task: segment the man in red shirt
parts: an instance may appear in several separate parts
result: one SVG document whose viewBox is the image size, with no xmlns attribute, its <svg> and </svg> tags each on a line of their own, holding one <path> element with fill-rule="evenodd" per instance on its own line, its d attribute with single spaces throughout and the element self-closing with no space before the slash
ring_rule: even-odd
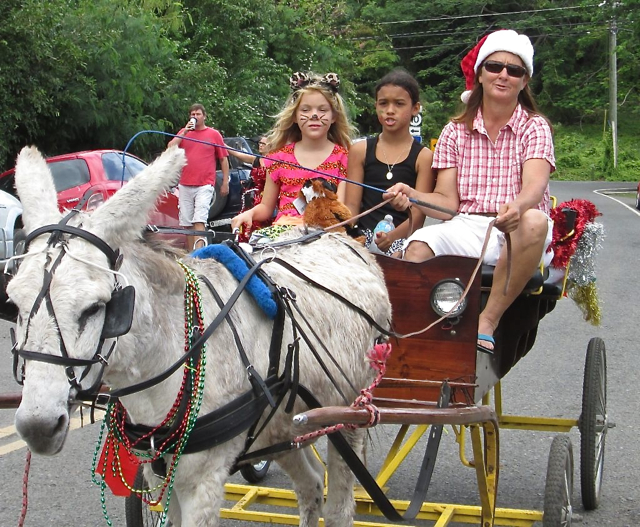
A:
<svg viewBox="0 0 640 527">
<path fill-rule="evenodd" d="M 206 117 L 206 112 L 203 104 L 193 104 L 190 109 L 190 117 L 188 122 L 169 143 L 169 146 L 178 145 L 185 150 L 187 164 L 183 169 L 179 183 L 179 222 L 181 226 L 203 231 L 208 220 L 209 210 L 214 197 L 215 190 L 217 162 L 219 159 L 223 176 L 223 182 L 220 189 L 220 193 L 223 197 L 229 193 L 229 171 L 228 152 L 224 146 L 223 138 L 218 131 L 205 125 Z M 194 249 L 196 244 L 203 242 L 206 246 L 206 238 L 197 238 L 193 235 L 188 235 L 188 250 Z"/>
</svg>

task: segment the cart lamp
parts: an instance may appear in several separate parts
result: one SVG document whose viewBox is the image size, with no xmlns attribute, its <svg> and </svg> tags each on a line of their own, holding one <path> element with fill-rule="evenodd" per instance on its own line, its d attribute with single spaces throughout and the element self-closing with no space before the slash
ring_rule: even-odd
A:
<svg viewBox="0 0 640 527">
<path fill-rule="evenodd" d="M 459 317 L 465 310 L 467 306 L 467 299 L 466 297 L 460 302 L 464 292 L 465 286 L 459 279 L 445 279 L 437 283 L 434 287 L 431 294 L 430 303 L 433 310 L 440 316 L 445 316 L 449 318 Z"/>
</svg>

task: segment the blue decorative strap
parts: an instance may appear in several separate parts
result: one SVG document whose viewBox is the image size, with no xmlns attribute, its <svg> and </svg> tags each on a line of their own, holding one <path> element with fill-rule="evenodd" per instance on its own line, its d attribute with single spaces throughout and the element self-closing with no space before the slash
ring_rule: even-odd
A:
<svg viewBox="0 0 640 527">
<path fill-rule="evenodd" d="M 247 264 L 226 245 L 222 244 L 212 244 L 196 250 L 190 255 L 194 258 L 203 259 L 212 258 L 225 266 L 238 281 L 242 280 L 249 270 Z M 258 305 L 270 319 L 274 319 L 277 313 L 277 305 L 265 283 L 256 276 L 252 276 L 247 284 L 246 290 L 251 294 Z"/>
</svg>

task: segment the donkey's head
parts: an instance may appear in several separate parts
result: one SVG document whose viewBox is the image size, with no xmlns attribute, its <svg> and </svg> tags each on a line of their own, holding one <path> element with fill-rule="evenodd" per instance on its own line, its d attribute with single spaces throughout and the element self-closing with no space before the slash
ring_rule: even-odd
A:
<svg viewBox="0 0 640 527">
<path fill-rule="evenodd" d="M 69 424 L 69 408 L 78 393 L 99 383 L 102 368 L 118 330 L 113 328 L 113 314 L 116 320 L 125 306 L 113 304 L 122 300 L 123 293 L 117 271 L 120 265 L 119 247 L 140 237 L 148 216 L 162 192 L 176 182 L 185 163 L 184 151 L 176 147 L 170 148 L 154 162 L 92 214 L 74 214 L 64 217 L 58 210 L 56 191 L 46 162 L 34 147 L 22 149 L 16 164 L 16 185 L 23 207 L 23 221 L 29 243 L 28 250 L 6 292 L 18 308 L 14 365 L 18 379 L 23 381 L 22 402 L 16 414 L 16 428 L 34 452 L 53 455 L 63 447 Z"/>
</svg>

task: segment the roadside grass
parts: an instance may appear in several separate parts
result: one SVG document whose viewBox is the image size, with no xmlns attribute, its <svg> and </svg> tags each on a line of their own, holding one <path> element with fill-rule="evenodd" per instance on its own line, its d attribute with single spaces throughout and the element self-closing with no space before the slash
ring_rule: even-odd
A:
<svg viewBox="0 0 640 527">
<path fill-rule="evenodd" d="M 557 170 L 552 176 L 552 180 L 573 181 L 640 181 L 640 122 L 635 115 L 627 115 L 621 117 L 618 127 L 618 166 L 613 168 L 612 141 L 611 134 L 603 129 L 603 124 L 588 124 L 568 126 L 554 123 L 555 134 L 554 138 Z"/>
</svg>

